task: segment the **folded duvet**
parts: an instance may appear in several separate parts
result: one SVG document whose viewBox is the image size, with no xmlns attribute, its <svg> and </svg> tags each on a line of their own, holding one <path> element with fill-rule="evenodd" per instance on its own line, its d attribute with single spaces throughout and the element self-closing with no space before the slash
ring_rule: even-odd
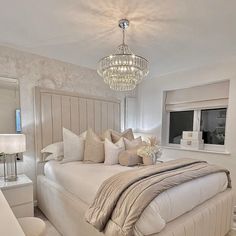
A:
<svg viewBox="0 0 236 236">
<path fill-rule="evenodd" d="M 171 161 L 159 165 L 143 167 L 123 172 L 115 175 L 106 180 L 100 187 L 93 202 L 90 206 L 86 213 L 86 220 L 100 231 L 104 231 L 108 235 L 119 235 L 130 236 L 134 235 L 134 227 L 136 223 L 145 209 L 151 202 L 155 198 L 164 191 L 192 180 L 212 174 L 221 172 L 225 172 L 228 178 L 228 187 L 231 187 L 229 172 L 225 169 L 207 163 L 203 161 L 188 159 L 181 159 L 177 160 Z"/>
</svg>

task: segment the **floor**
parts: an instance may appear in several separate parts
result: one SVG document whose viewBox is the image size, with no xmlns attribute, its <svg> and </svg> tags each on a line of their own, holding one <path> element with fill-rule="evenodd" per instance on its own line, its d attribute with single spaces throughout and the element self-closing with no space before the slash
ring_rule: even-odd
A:
<svg viewBox="0 0 236 236">
<path fill-rule="evenodd" d="M 57 231 L 54 227 L 48 220 L 44 214 L 36 207 L 35 210 L 35 217 L 37 217 L 41 219 L 45 222 L 46 226 L 46 232 L 45 236 L 62 236 L 61 234 L 57 232 Z M 230 233 L 225 236 L 236 236 L 236 231 L 231 231 Z"/>
<path fill-rule="evenodd" d="M 50 223 L 44 214 L 36 207 L 34 213 L 35 213 L 35 217 L 37 217 L 41 219 L 45 222 L 46 226 L 46 232 L 44 236 L 63 236 L 59 233 L 58 233 L 54 226 Z"/>
</svg>

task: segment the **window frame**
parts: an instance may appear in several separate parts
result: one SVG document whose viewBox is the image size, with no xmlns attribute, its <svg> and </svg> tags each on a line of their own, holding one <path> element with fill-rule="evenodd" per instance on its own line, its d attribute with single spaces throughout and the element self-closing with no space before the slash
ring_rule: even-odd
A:
<svg viewBox="0 0 236 236">
<path fill-rule="evenodd" d="M 202 110 L 221 109 L 226 109 L 226 114 L 225 133 L 225 138 L 224 145 L 212 144 L 205 144 L 204 142 L 204 149 L 202 150 L 211 151 L 224 152 L 226 149 L 226 134 L 227 120 L 228 106 L 221 106 L 217 107 L 213 107 L 198 109 L 190 109 L 194 111 L 193 122 L 193 130 L 196 131 L 200 131 L 201 123 L 201 112 Z M 170 117 L 170 112 L 179 112 L 188 111 L 186 110 L 178 110 L 174 111 L 166 111 L 166 134 L 166 138 L 165 143 L 166 143 L 168 147 L 179 148 L 181 147 L 181 144 L 177 144 L 169 143 L 169 139 Z"/>
</svg>

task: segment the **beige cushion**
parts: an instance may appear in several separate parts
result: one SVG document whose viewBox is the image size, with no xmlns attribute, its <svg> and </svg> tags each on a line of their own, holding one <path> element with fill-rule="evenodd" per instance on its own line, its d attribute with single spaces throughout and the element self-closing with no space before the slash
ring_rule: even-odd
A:
<svg viewBox="0 0 236 236">
<path fill-rule="evenodd" d="M 64 157 L 62 161 L 62 163 L 74 161 L 79 161 L 83 160 L 84 155 L 85 135 L 84 133 L 79 136 L 71 131 L 65 128 L 63 128 L 63 134 L 64 152 Z"/>
<path fill-rule="evenodd" d="M 107 165 L 114 165 L 119 163 L 119 154 L 123 151 L 125 150 L 125 145 L 123 139 L 124 138 L 120 138 L 120 140 L 116 143 L 115 144 L 110 141 L 106 138 L 105 141 L 105 160 L 104 164 Z"/>
<path fill-rule="evenodd" d="M 132 150 L 127 150 L 120 153 L 119 157 L 119 161 L 120 165 L 127 166 L 134 166 L 140 163 L 142 163 L 142 158 L 137 155 L 137 149 L 130 149 Z"/>
<path fill-rule="evenodd" d="M 46 226 L 43 220 L 40 219 L 35 217 L 25 217 L 23 218 L 19 218 L 18 221 L 20 225 L 26 236 L 43 236 L 45 232 L 46 228 Z"/>
<path fill-rule="evenodd" d="M 102 139 L 104 140 L 107 139 L 112 142 L 111 134 L 111 130 L 110 129 L 106 130 L 102 135 Z"/>
<path fill-rule="evenodd" d="M 114 143 L 118 142 L 121 137 L 125 138 L 129 140 L 133 140 L 134 138 L 133 132 L 132 129 L 128 129 L 124 131 L 125 132 L 120 133 L 116 131 L 112 130 L 110 130 L 111 134 L 111 138 L 113 143 Z"/>
<path fill-rule="evenodd" d="M 128 140 L 127 138 L 124 138 L 124 141 L 126 150 L 134 149 L 134 148 L 138 149 L 137 148 L 142 146 L 143 145 L 141 136 L 137 138 L 132 140 Z"/>
<path fill-rule="evenodd" d="M 105 158 L 104 143 L 103 139 L 92 131 L 92 129 L 89 129 L 87 132 L 85 144 L 84 157 L 84 161 L 88 162 L 92 162 L 97 163 L 104 162 Z"/>
</svg>

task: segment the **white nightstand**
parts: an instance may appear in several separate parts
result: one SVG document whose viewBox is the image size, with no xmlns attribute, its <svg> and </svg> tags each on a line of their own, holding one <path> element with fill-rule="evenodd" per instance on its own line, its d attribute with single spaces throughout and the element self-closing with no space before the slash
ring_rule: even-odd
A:
<svg viewBox="0 0 236 236">
<path fill-rule="evenodd" d="M 5 182 L 3 177 L 0 177 L 0 187 L 13 212 L 17 218 L 22 217 L 29 217 L 34 215 L 33 193 L 33 184 L 31 180 L 25 175 L 21 174 L 23 175 L 18 175 L 18 177 L 17 181 L 9 182 Z"/>
</svg>

